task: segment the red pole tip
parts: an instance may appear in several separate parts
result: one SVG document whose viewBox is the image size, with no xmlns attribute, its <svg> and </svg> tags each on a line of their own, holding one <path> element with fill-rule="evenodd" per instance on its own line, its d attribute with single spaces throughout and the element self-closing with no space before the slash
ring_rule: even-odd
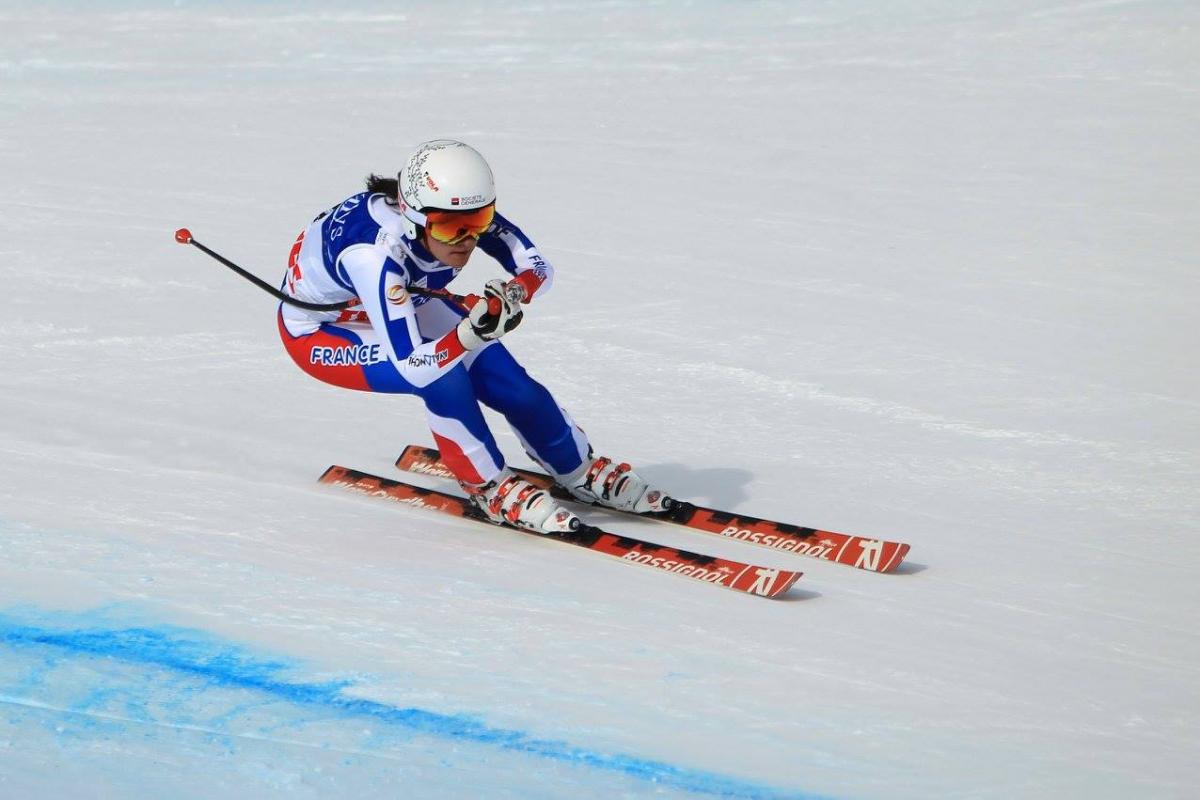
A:
<svg viewBox="0 0 1200 800">
<path fill-rule="evenodd" d="M 175 238 L 178 243 L 185 244 L 190 244 L 192 241 L 192 234 L 187 228 L 180 228 L 175 233 Z"/>
</svg>

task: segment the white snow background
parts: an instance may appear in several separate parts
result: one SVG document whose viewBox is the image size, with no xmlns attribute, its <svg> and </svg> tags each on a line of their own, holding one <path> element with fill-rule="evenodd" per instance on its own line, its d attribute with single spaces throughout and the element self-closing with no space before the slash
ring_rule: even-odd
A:
<svg viewBox="0 0 1200 800">
<path fill-rule="evenodd" d="M 518 2 L 502 3 L 0 3 L 0 269 L 5 291 L 0 358 L 0 797 L 573 797 L 1104 798 L 1192 796 L 1200 776 L 1197 322 L 1200 237 L 1200 9 L 1192 2 Z M 884 576 L 597 512 L 593 520 L 654 540 L 807 573 L 783 601 L 744 597 L 548 542 L 317 487 L 316 478 L 332 462 L 387 475 L 404 444 L 430 442 L 419 400 L 333 390 L 301 374 L 280 349 L 271 299 L 172 236 L 177 226 L 275 283 L 296 233 L 318 212 L 359 189 L 367 172 L 394 172 L 415 143 L 444 135 L 468 140 L 492 161 L 503 212 L 524 227 L 558 269 L 556 286 L 505 342 L 607 452 L 689 499 L 786 521 L 912 542 L 908 568 Z M 498 271 L 481 253 L 454 287 L 469 292 Z M 496 420 L 502 447 L 525 464 L 514 437 Z"/>
</svg>

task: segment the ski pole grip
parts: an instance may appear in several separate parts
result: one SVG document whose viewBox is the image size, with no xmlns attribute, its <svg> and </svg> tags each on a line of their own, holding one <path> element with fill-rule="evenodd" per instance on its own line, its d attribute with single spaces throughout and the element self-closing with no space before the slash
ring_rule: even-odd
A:
<svg viewBox="0 0 1200 800">
<path fill-rule="evenodd" d="M 483 299 L 479 295 L 473 294 L 467 294 L 462 299 L 463 306 L 469 311 L 478 303 Z M 488 299 L 488 313 L 494 316 L 498 316 L 501 310 L 501 304 L 498 298 L 493 297 Z"/>
</svg>

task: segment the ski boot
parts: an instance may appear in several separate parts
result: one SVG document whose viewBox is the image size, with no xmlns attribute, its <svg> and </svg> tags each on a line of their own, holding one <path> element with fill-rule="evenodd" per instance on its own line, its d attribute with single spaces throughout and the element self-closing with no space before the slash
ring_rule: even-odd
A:
<svg viewBox="0 0 1200 800">
<path fill-rule="evenodd" d="M 461 484 L 472 501 L 492 522 L 509 525 L 542 534 L 562 533 L 577 530 L 581 524 L 580 519 L 572 513 L 558 506 L 547 492 L 520 478 L 505 468 L 497 478 L 481 486 L 463 483 Z"/>
<path fill-rule="evenodd" d="M 559 484 L 581 501 L 619 510 L 640 514 L 654 514 L 670 511 L 676 503 L 662 491 L 652 487 L 632 470 L 628 463 L 617 463 L 606 457 L 594 458 L 591 453 L 572 474 L 556 476 Z"/>
</svg>

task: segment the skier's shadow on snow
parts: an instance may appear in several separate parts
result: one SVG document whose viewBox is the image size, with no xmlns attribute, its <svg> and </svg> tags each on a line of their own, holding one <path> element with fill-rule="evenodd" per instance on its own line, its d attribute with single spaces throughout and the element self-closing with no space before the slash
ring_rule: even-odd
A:
<svg viewBox="0 0 1200 800">
<path fill-rule="evenodd" d="M 792 602 L 811 600 L 822 597 L 823 593 L 795 585 L 785 593 L 776 597 L 775 601 Z"/>
<path fill-rule="evenodd" d="M 753 473 L 743 469 L 727 468 L 694 468 L 678 463 L 647 465 L 638 471 L 653 484 L 660 486 L 669 494 L 683 500 L 728 510 L 750 498 L 746 488 L 753 478 Z"/>
</svg>

